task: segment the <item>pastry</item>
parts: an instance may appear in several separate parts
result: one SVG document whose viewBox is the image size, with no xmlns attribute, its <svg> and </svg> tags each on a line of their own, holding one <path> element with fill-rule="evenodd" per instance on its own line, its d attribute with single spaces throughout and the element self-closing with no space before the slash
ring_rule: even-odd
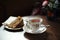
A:
<svg viewBox="0 0 60 40">
<path fill-rule="evenodd" d="M 16 20 L 15 20 L 9 24 L 6 25 L 10 28 L 19 28 L 23 27 L 24 24 L 23 21 L 22 17 L 18 16 Z"/>
</svg>

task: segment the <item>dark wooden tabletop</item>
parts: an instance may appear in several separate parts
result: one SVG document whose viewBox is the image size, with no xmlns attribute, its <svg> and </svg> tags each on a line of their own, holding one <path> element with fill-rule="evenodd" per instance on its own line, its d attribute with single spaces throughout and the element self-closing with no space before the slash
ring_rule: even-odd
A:
<svg viewBox="0 0 60 40">
<path fill-rule="evenodd" d="M 47 31 L 41 34 L 33 34 L 25 33 L 24 36 L 30 40 L 60 40 L 60 21 L 48 21 L 46 18 L 46 16 L 41 16 L 44 20 L 43 24 L 48 25 L 49 24 L 50 25 L 47 29 Z"/>
</svg>

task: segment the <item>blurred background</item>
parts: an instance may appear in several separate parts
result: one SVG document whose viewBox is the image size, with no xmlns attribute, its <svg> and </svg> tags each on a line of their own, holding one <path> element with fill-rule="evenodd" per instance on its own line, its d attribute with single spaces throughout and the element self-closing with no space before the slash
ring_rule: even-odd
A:
<svg viewBox="0 0 60 40">
<path fill-rule="evenodd" d="M 29 16 L 29 15 L 32 15 L 34 11 L 35 13 L 34 15 L 36 14 L 37 15 L 38 14 L 38 15 L 45 15 L 48 19 L 53 19 L 53 18 L 56 18 L 56 15 L 57 15 L 55 11 L 57 11 L 57 10 L 55 10 L 55 8 L 52 7 L 51 8 L 46 5 L 46 6 L 42 6 L 42 4 L 44 1 L 52 2 L 52 5 L 54 2 L 49 0 L 0 0 L 0 26 L 2 24 L 2 22 L 4 22 L 9 16 Z M 36 13 L 34 10 L 36 9 L 37 11 L 40 11 Z M 60 16 L 59 13 L 58 14 Z M 47 11 L 47 10 L 49 10 Z M 54 15 L 52 16 L 52 15 Z M 54 1 L 55 1 L 55 0 Z M 49 4 L 49 3 L 48 3 Z M 39 5 L 39 6 L 38 5 Z M 45 9 L 46 8 L 46 9 Z M 58 9 L 58 8 L 57 8 Z M 39 9 L 39 10 L 38 10 Z M 55 11 L 54 10 L 55 10 Z M 60 10 L 59 11 L 60 11 Z M 54 16 L 55 15 L 55 16 Z"/>
</svg>

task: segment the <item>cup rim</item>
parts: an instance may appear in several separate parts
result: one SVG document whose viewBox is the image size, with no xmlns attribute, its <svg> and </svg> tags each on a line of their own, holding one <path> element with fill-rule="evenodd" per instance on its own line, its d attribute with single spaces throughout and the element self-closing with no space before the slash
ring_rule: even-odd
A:
<svg viewBox="0 0 60 40">
<path fill-rule="evenodd" d="M 41 21 L 39 23 L 41 24 L 43 21 L 43 19 L 41 18 L 30 18 L 26 20 L 28 22 L 33 19 L 39 19 Z M 37 21 L 36 23 L 38 23 Z M 35 23 L 35 22 L 34 21 L 34 23 Z"/>
</svg>

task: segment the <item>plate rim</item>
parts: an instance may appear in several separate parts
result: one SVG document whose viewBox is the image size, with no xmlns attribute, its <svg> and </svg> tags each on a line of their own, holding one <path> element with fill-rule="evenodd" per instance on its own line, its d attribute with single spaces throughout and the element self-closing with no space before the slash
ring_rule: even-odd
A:
<svg viewBox="0 0 60 40">
<path fill-rule="evenodd" d="M 22 28 L 23 27 L 19 28 L 10 28 L 6 26 L 3 26 L 6 28 L 10 30 L 18 30 Z"/>
</svg>

